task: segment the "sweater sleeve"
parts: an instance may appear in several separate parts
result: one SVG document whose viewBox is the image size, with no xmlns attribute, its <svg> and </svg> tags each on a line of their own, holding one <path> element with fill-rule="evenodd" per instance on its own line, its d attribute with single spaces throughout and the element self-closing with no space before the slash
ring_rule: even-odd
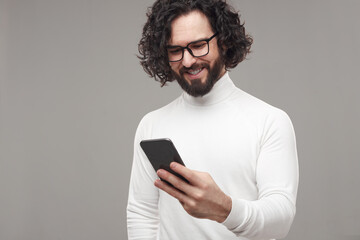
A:
<svg viewBox="0 0 360 240">
<path fill-rule="evenodd" d="M 140 123 L 136 132 L 134 144 L 134 151 L 133 162 L 130 181 L 128 202 L 127 209 L 127 219 L 128 239 L 131 240 L 141 240 L 140 239 L 155 240 L 157 236 L 159 219 L 158 214 L 158 199 L 159 195 L 158 190 L 154 185 L 154 182 L 157 177 L 155 172 L 146 157 L 140 146 L 140 141 L 143 140 L 146 134 L 144 126 L 144 118 Z"/>
<path fill-rule="evenodd" d="M 223 223 L 227 228 L 238 236 L 253 239 L 275 239 L 284 238 L 287 234 L 293 221 L 295 215 L 296 207 L 295 208 L 298 183 L 298 164 L 295 135 L 291 121 L 286 113 L 280 110 L 278 110 L 266 118 L 260 139 L 260 150 L 257 161 L 256 168 L 256 182 L 258 190 L 258 199 L 254 201 L 232 198 L 232 209 L 228 217 Z"/>
</svg>

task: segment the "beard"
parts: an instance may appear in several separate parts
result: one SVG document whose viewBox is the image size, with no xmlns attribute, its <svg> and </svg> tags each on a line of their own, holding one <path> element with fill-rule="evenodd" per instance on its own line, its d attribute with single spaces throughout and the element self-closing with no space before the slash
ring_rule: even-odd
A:
<svg viewBox="0 0 360 240">
<path fill-rule="evenodd" d="M 178 74 L 172 70 L 174 76 L 181 88 L 191 96 L 196 97 L 203 96 L 210 92 L 214 85 L 219 79 L 221 77 L 220 75 L 224 65 L 220 58 L 216 59 L 212 68 L 211 68 L 209 64 L 205 63 L 199 64 L 195 64 L 188 68 L 184 67 L 180 69 Z M 204 83 L 199 79 L 194 79 L 189 83 L 184 77 L 184 73 L 190 70 L 200 69 L 198 68 L 203 68 L 207 69 L 208 73 L 207 78 Z"/>
</svg>

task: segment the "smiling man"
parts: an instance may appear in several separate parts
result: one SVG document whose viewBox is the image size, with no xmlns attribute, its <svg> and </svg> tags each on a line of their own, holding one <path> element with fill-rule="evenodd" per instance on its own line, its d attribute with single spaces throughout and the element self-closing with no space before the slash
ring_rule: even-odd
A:
<svg viewBox="0 0 360 240">
<path fill-rule="evenodd" d="M 139 45 L 141 63 L 145 71 L 163 84 L 176 80 L 184 91 L 182 95 L 166 106 L 148 114 L 141 120 L 135 136 L 133 164 L 130 183 L 127 215 L 129 239 L 268 239 L 283 238 L 288 233 L 294 217 L 298 182 L 298 164 L 294 131 L 290 120 L 286 113 L 246 93 L 235 86 L 229 76 L 228 70 L 237 66 L 249 53 L 252 40 L 245 32 L 244 25 L 240 23 L 239 15 L 223 0 L 157 0 L 147 14 L 148 20 L 143 29 L 143 35 Z M 162 169 L 155 172 L 139 144 L 141 140 L 170 138 L 174 143 L 187 167 L 174 163 L 170 165 L 171 169 L 184 177 L 185 181 Z"/>
<path fill-rule="evenodd" d="M 171 37 L 167 46 L 169 62 L 174 76 L 182 88 L 189 94 L 195 97 L 202 96 L 208 93 L 219 78 L 225 74 L 225 66 L 220 58 L 219 50 L 217 45 L 216 38 L 217 33 L 214 33 L 207 18 L 202 12 L 196 10 L 186 15 L 173 20 L 171 27 Z"/>
</svg>

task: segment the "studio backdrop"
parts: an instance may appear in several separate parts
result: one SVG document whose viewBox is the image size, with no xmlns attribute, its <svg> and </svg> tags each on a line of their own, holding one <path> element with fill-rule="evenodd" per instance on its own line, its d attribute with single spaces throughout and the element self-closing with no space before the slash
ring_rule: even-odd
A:
<svg viewBox="0 0 360 240">
<path fill-rule="evenodd" d="M 118 0 L 0 0 L 0 240 L 70 240 L 127 239 L 126 226 L 126 208 L 135 129 L 143 115 L 168 103 L 180 95 L 181 91 L 175 82 L 163 87 L 145 74 L 137 59 L 137 46 L 146 17 L 147 7 L 152 6 L 153 0 L 122 1 Z M 359 161 L 360 85 L 360 2 L 355 0 L 269 1 L 231 0 L 232 4 L 240 13 L 248 32 L 254 39 L 252 51 L 247 60 L 229 73 L 238 87 L 267 102 L 286 111 L 292 119 L 296 131 L 300 171 L 300 181 L 297 203 L 297 214 L 287 240 L 360 240 L 360 165 Z"/>
</svg>

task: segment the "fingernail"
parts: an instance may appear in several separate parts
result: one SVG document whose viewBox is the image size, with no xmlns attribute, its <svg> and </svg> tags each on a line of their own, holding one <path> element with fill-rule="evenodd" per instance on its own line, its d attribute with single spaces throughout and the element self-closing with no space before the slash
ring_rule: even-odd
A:
<svg viewBox="0 0 360 240">
<path fill-rule="evenodd" d="M 177 164 L 176 162 L 171 162 L 170 167 L 172 168 L 176 168 Z"/>
</svg>

